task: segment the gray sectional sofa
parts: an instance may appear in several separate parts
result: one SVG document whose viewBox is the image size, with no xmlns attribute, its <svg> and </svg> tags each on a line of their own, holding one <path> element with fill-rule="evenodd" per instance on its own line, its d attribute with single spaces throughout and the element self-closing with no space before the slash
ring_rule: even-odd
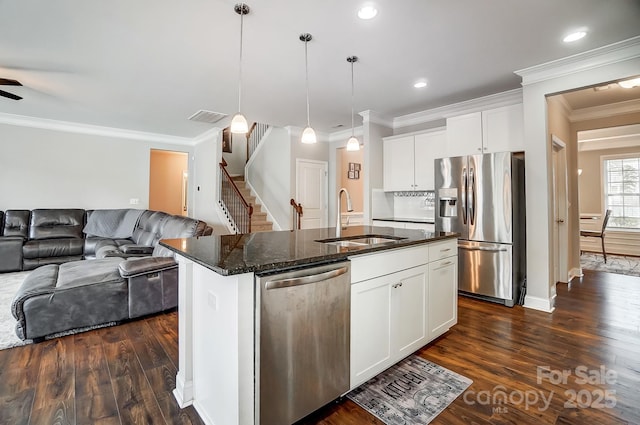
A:
<svg viewBox="0 0 640 425">
<path fill-rule="evenodd" d="M 195 219 L 147 210 L 95 210 L 67 209 L 39 209 L 34 210 L 8 210 L 0 213 L 0 272 L 32 270 L 16 293 L 11 307 L 13 316 L 18 320 L 16 331 L 19 338 L 40 340 L 49 335 L 75 329 L 130 319 L 177 307 L 178 270 L 172 252 L 157 243 L 162 239 L 211 235 L 212 229 L 206 223 Z"/>
</svg>

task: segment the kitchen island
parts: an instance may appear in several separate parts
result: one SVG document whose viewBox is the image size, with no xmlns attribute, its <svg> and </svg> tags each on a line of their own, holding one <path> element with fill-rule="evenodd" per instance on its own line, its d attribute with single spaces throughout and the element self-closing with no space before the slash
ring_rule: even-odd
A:
<svg viewBox="0 0 640 425">
<path fill-rule="evenodd" d="M 263 274 L 292 271 L 346 261 L 350 264 L 350 330 L 349 377 L 347 390 L 354 388 L 423 346 L 450 328 L 457 320 L 457 234 L 366 226 L 352 226 L 342 232 L 342 241 L 335 241 L 335 229 L 329 228 L 164 240 L 160 243 L 175 252 L 179 265 L 179 365 L 174 394 L 182 408 L 192 403 L 206 424 L 260 424 L 260 359 L 258 341 L 260 292 L 256 283 Z M 355 238 L 366 243 L 356 243 Z"/>
</svg>

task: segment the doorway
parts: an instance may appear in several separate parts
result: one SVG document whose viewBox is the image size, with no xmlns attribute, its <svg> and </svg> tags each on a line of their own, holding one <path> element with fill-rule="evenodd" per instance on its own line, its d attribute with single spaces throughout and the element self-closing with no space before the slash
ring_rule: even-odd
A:
<svg viewBox="0 0 640 425">
<path fill-rule="evenodd" d="M 561 139 L 552 134 L 552 159 L 553 163 L 552 172 L 553 196 L 553 245 L 554 249 L 553 262 L 554 278 L 556 282 L 568 283 L 569 279 L 568 254 L 569 253 L 568 204 L 568 189 L 567 168 L 566 145 Z"/>
<path fill-rule="evenodd" d="M 328 198 L 328 163 L 325 161 L 318 161 L 303 159 L 296 159 L 296 200 L 303 206 L 303 214 L 300 220 L 300 228 L 302 229 L 327 227 L 328 219 L 328 208 L 327 204 Z"/>
<path fill-rule="evenodd" d="M 165 212 L 169 214 L 187 216 L 188 214 L 188 154 L 184 152 L 151 149 L 150 154 L 149 208 L 153 210 Z"/>
</svg>

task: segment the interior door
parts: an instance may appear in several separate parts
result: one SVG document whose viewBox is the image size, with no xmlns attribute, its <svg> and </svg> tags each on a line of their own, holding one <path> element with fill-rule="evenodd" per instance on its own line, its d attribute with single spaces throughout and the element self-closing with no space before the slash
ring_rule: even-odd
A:
<svg viewBox="0 0 640 425">
<path fill-rule="evenodd" d="M 328 163 L 324 161 L 317 161 L 302 159 L 296 159 L 296 200 L 303 206 L 303 214 L 301 217 L 301 229 L 327 227 L 328 219 L 327 196 L 328 178 Z"/>
</svg>

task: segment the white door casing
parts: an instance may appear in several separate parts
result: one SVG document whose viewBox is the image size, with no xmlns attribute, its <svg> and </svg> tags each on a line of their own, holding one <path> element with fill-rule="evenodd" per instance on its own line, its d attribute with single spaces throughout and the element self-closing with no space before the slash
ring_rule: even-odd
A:
<svg viewBox="0 0 640 425">
<path fill-rule="evenodd" d="M 327 227 L 328 219 L 328 163 L 325 161 L 317 161 L 297 158 L 296 161 L 296 202 L 302 205 L 303 210 L 303 214 L 301 218 L 301 229 Z"/>
<path fill-rule="evenodd" d="M 568 191 L 567 186 L 568 182 L 567 169 L 566 145 L 561 139 L 552 134 L 553 160 L 553 167 L 552 171 L 553 185 L 553 227 L 554 265 L 554 274 L 556 282 L 568 282 L 569 278 L 568 257 Z"/>
</svg>

